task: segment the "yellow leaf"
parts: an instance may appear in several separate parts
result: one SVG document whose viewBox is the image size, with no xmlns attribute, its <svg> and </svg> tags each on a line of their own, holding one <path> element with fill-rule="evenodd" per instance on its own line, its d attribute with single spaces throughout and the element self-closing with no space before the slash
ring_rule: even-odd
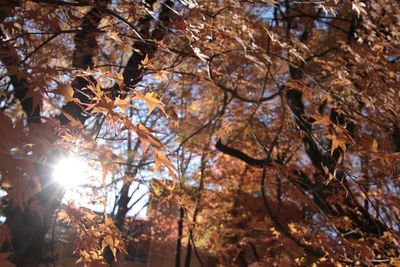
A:
<svg viewBox="0 0 400 267">
<path fill-rule="evenodd" d="M 126 113 L 127 109 L 127 107 L 129 107 L 136 108 L 131 104 L 130 103 L 131 99 L 130 98 L 122 99 L 121 99 L 118 97 L 117 96 L 114 102 L 114 106 L 116 106 L 120 108 Z"/>
<path fill-rule="evenodd" d="M 112 219 L 107 216 L 104 218 L 104 224 L 107 225 L 113 225 L 113 223 Z"/>
<path fill-rule="evenodd" d="M 278 238 L 279 238 L 281 234 L 278 230 L 277 231 L 275 227 L 271 227 L 270 230 L 275 237 Z"/>
<path fill-rule="evenodd" d="M 375 153 L 378 152 L 378 144 L 376 140 L 377 139 L 373 139 L 373 141 L 371 145 L 371 151 Z"/>
<path fill-rule="evenodd" d="M 396 78 L 397 76 L 395 72 L 391 71 L 389 73 L 389 77 L 392 78 Z"/>
<path fill-rule="evenodd" d="M 289 223 L 288 225 L 289 229 L 292 234 L 297 234 L 298 232 L 297 228 L 296 230 L 296 225 L 293 223 Z"/>
<path fill-rule="evenodd" d="M 145 58 L 142 60 L 141 59 L 141 64 L 142 66 L 147 68 L 148 69 L 153 67 L 152 64 L 149 59 L 148 55 L 146 54 Z"/>
<path fill-rule="evenodd" d="M 141 64 L 144 66 L 146 66 L 149 60 L 147 53 L 145 57 L 141 62 Z"/>
<path fill-rule="evenodd" d="M 295 261 L 296 265 L 300 266 L 300 264 L 301 266 L 304 261 L 304 257 L 299 257 L 295 259 Z"/>
<path fill-rule="evenodd" d="M 146 103 L 149 109 L 148 113 L 146 114 L 149 115 L 155 108 L 159 108 L 167 117 L 167 115 L 164 109 L 162 102 L 156 98 L 156 96 L 153 92 L 151 93 L 146 93 L 144 96 L 141 92 L 137 91 L 135 92 L 137 93 L 136 96 L 132 99 L 137 99 L 144 100 Z"/>
</svg>

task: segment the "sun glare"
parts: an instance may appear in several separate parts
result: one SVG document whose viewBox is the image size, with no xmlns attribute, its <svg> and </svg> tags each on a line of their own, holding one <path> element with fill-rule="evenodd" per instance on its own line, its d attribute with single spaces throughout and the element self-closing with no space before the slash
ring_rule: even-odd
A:
<svg viewBox="0 0 400 267">
<path fill-rule="evenodd" d="M 53 179 L 65 187 L 70 188 L 78 186 L 84 183 L 86 179 L 88 173 L 86 165 L 84 160 L 76 157 L 70 157 L 62 159 L 55 165 L 53 175 Z"/>
</svg>

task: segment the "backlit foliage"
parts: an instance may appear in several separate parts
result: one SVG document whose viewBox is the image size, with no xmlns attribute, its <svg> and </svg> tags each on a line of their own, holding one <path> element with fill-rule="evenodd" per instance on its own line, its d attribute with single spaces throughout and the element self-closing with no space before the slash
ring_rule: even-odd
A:
<svg viewBox="0 0 400 267">
<path fill-rule="evenodd" d="M 400 3 L 395 0 L 267 1 L 210 0 L 120 0 L 72 1 L 39 0 L 27 1 L 0 0 L 0 167 L 4 223 L 0 229 L 0 266 L 39 266 L 46 233 L 56 220 L 68 224 L 76 234 L 76 254 L 85 266 L 107 266 L 125 253 L 124 241 L 129 239 L 131 219 L 127 215 L 136 202 L 136 185 L 145 187 L 150 197 L 150 217 L 156 225 L 153 230 L 176 244 L 177 259 L 186 250 L 185 267 L 189 267 L 192 256 L 202 263 L 201 251 L 206 251 L 214 263 L 226 266 L 368 266 L 375 264 L 399 265 L 400 202 L 399 198 L 400 122 L 400 15 Z M 59 158 L 69 153 L 82 156 L 99 172 L 94 180 L 86 184 L 92 202 L 103 207 L 103 214 L 96 213 L 73 202 L 62 201 L 65 190 L 51 179 L 52 168 Z"/>
</svg>

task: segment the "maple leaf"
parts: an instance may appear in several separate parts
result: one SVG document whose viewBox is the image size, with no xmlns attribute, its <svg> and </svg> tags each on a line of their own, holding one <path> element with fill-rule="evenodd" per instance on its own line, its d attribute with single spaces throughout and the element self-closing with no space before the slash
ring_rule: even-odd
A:
<svg viewBox="0 0 400 267">
<path fill-rule="evenodd" d="M 98 97 L 96 102 L 88 105 L 86 108 L 86 110 L 87 110 L 94 114 L 95 113 L 102 113 L 107 115 L 108 114 L 112 113 L 114 109 L 114 102 L 107 96 L 101 93 L 101 96 Z"/>
<path fill-rule="evenodd" d="M 367 14 L 366 10 L 365 9 L 366 5 L 364 4 L 366 3 L 360 2 L 357 0 L 356 0 L 352 2 L 352 9 L 356 11 L 358 17 L 362 14 L 360 13 Z"/>
<path fill-rule="evenodd" d="M 292 234 L 297 234 L 299 232 L 297 228 L 296 229 L 296 224 L 292 223 L 289 223 L 288 225 L 289 229 Z"/>
<path fill-rule="evenodd" d="M 266 3 L 261 5 L 246 4 L 244 9 L 240 1 L 159 1 L 157 6 L 133 0 L 128 7 L 125 2 L 116 0 L 106 7 L 100 0 L 68 9 L 42 1 L 13 1 L 17 6 L 2 8 L 2 29 L 4 37 L 0 46 L 3 91 L 0 97 L 0 156 L 1 183 L 11 201 L 8 225 L 21 220 L 30 224 L 31 210 L 43 213 L 35 198 L 45 177 L 41 176 L 55 149 L 81 150 L 102 163 L 104 194 L 111 193 L 105 178 L 112 167 L 124 166 L 111 182 L 119 191 L 121 183 L 144 182 L 139 173 L 161 168 L 175 179 L 179 174 L 165 152 L 164 142 L 178 153 L 181 170 L 188 170 L 179 188 L 167 193 L 161 185 L 172 185 L 168 178 L 151 185 L 152 197 L 160 203 L 174 201 L 167 214 L 159 213 L 151 219 L 154 225 L 174 228 L 171 234 L 176 241 L 176 207 L 187 210 L 188 221 L 196 230 L 191 233 L 183 226 L 182 233 L 188 233 L 213 255 L 221 256 L 226 266 L 238 264 L 237 253 L 249 243 L 259 255 L 259 266 L 270 266 L 274 261 L 286 265 L 368 265 L 376 258 L 395 265 L 399 246 L 395 238 L 386 236 L 397 225 L 396 214 L 399 203 L 395 166 L 400 158 L 400 145 L 396 137 L 399 123 L 398 56 L 395 50 L 398 40 L 396 0 L 317 1 L 311 8 L 305 1 L 247 1 Z M 102 218 L 69 206 L 58 216 L 75 230 L 79 260 L 85 267 L 106 266 L 103 255 L 106 246 L 115 255 L 122 250 L 119 236 L 109 217 Z M 53 126 L 30 123 L 23 113 L 41 104 L 45 90 L 64 97 L 65 103 L 49 98 L 41 115 L 41 122 L 51 119 L 60 122 Z M 38 244 L 25 236 L 36 235 L 38 227 L 13 227 L 13 238 L 22 238 L 29 248 Z M 337 160 L 327 160 L 310 141 L 329 140 L 331 153 L 341 154 Z M 358 200 L 367 200 L 371 196 L 384 217 L 385 230 L 371 204 L 360 217 Z M 363 174 L 348 187 L 356 198 L 346 198 L 347 190 L 338 187 L 345 178 L 336 171 L 350 175 Z M 264 167 L 268 191 L 263 200 L 258 193 L 260 170 L 243 163 Z M 142 111 L 128 117 L 133 99 L 137 99 L 153 116 L 146 118 Z M 289 233 L 282 233 L 262 207 L 268 205 Z M 113 155 L 100 146 L 108 140 L 124 159 L 116 163 Z M 152 114 L 156 108 L 181 124 L 179 128 Z M 49 33 L 72 29 L 69 37 L 28 33 L 33 29 L 38 32 Z M 159 94 L 143 92 L 130 96 L 130 90 L 138 87 L 150 88 Z M 327 129 L 304 131 L 302 120 Z M 364 197 L 358 181 L 374 184 Z M 222 134 L 227 143 L 215 148 L 212 144 Z M 0 254 L 0 266 L 8 266 L 8 254 Z M 350 144 L 354 146 L 354 153 L 346 159 L 344 153 Z M 0 231 L 0 242 L 7 243 L 10 236 Z M 290 235 L 296 235 L 304 247 L 293 244 Z M 312 23 L 323 11 L 326 15 L 320 23 Z M 271 92 L 279 92 L 280 97 L 266 100 Z M 44 221 L 51 219 L 52 212 L 43 211 Z M 140 27 L 140 34 L 131 35 L 135 25 Z M 313 190 L 313 186 L 324 180 L 326 185 Z M 334 239 L 326 229 L 334 229 L 337 235 Z M 59 120 L 57 108 L 67 114 Z M 357 22 L 357 29 L 349 29 L 351 22 Z M 346 255 L 340 255 L 343 245 L 346 244 Z M 15 261 L 21 255 L 16 245 Z M 79 99 L 73 98 L 74 92 L 81 92 Z M 316 231 L 304 231 L 303 224 Z M 253 126 L 258 138 L 248 130 Z M 95 185 L 91 192 L 100 196 Z M 264 145 L 271 152 L 265 157 Z M 122 201 L 115 201 L 117 211 Z M 370 135 L 379 136 L 379 140 L 371 139 Z M 371 250 L 369 244 L 379 244 Z M 363 237 L 355 240 L 354 233 Z M 160 141 L 154 136 L 159 131 Z M 154 164 L 148 156 L 153 154 Z M 314 251 L 315 257 L 306 251 Z M 233 241 L 231 236 L 240 236 Z"/>
<path fill-rule="evenodd" d="M 168 158 L 162 151 L 156 150 L 154 153 L 155 160 L 155 164 L 156 164 L 155 168 L 158 169 L 162 166 L 166 167 L 168 169 L 169 173 L 173 178 L 173 183 L 172 188 L 176 187 L 175 186 L 176 178 L 177 178 L 175 173 L 177 170 L 177 169 L 171 162 Z"/>
<path fill-rule="evenodd" d="M 74 94 L 74 92 L 72 86 L 68 85 L 59 85 L 59 88 L 56 89 L 52 91 L 52 93 L 60 95 L 64 97 L 65 104 L 66 103 L 74 100 L 73 96 Z"/>
<path fill-rule="evenodd" d="M 159 108 L 167 117 L 167 114 L 164 109 L 163 105 L 161 101 L 157 99 L 155 93 L 151 92 L 152 93 L 146 93 L 144 96 L 141 92 L 137 91 L 136 90 L 136 95 L 132 98 L 135 99 L 139 99 L 145 101 L 149 109 L 147 115 L 151 114 L 154 109 L 157 108 Z"/>
<path fill-rule="evenodd" d="M 153 66 L 150 60 L 149 59 L 148 55 L 146 54 L 145 58 L 142 60 L 141 61 L 141 66 L 146 68 L 149 69 L 153 68 Z"/>
<path fill-rule="evenodd" d="M 118 159 L 118 156 L 117 156 L 109 150 L 102 150 L 98 158 L 102 167 L 102 185 L 105 186 L 105 184 L 106 178 L 110 170 L 112 170 L 115 165 L 115 163 Z"/>
<path fill-rule="evenodd" d="M 161 141 L 157 140 L 145 126 L 141 124 L 138 125 L 138 126 L 134 128 L 134 129 L 136 133 L 140 139 L 142 143 L 143 151 L 146 151 L 147 145 L 149 143 L 156 148 L 161 148 L 164 146 L 159 142 Z"/>
<path fill-rule="evenodd" d="M 332 141 L 331 150 L 331 154 L 333 154 L 334 150 L 338 148 L 339 147 L 341 148 L 343 152 L 346 152 L 346 141 L 342 139 L 338 139 L 338 137 L 337 136 L 333 134 L 328 134 L 330 135 L 326 135 L 326 138 L 330 139 Z"/>
<path fill-rule="evenodd" d="M 79 129 L 83 129 L 83 126 L 81 122 L 66 112 L 62 110 L 61 109 L 62 114 L 67 118 L 70 123 L 72 127 Z"/>
<path fill-rule="evenodd" d="M 327 126 L 329 126 L 331 122 L 329 118 L 330 117 L 325 116 L 313 115 L 308 115 L 311 117 L 316 120 L 312 123 L 312 125 L 319 124 Z"/>
<path fill-rule="evenodd" d="M 117 96 L 114 102 L 114 105 L 120 108 L 126 113 L 127 111 L 127 107 L 131 107 L 132 108 L 137 109 L 136 107 L 131 104 L 130 103 L 131 99 L 129 98 L 121 99 L 118 97 Z"/>
</svg>

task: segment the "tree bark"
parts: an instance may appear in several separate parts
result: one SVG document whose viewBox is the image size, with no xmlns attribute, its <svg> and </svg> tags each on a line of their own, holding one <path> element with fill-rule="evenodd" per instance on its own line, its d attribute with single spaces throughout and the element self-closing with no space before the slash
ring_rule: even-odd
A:
<svg viewBox="0 0 400 267">
<path fill-rule="evenodd" d="M 181 258 L 182 244 L 183 226 L 184 211 L 183 207 L 180 207 L 179 211 L 178 228 L 178 233 L 176 246 L 175 257 L 175 267 L 180 267 L 181 265 Z"/>
</svg>

